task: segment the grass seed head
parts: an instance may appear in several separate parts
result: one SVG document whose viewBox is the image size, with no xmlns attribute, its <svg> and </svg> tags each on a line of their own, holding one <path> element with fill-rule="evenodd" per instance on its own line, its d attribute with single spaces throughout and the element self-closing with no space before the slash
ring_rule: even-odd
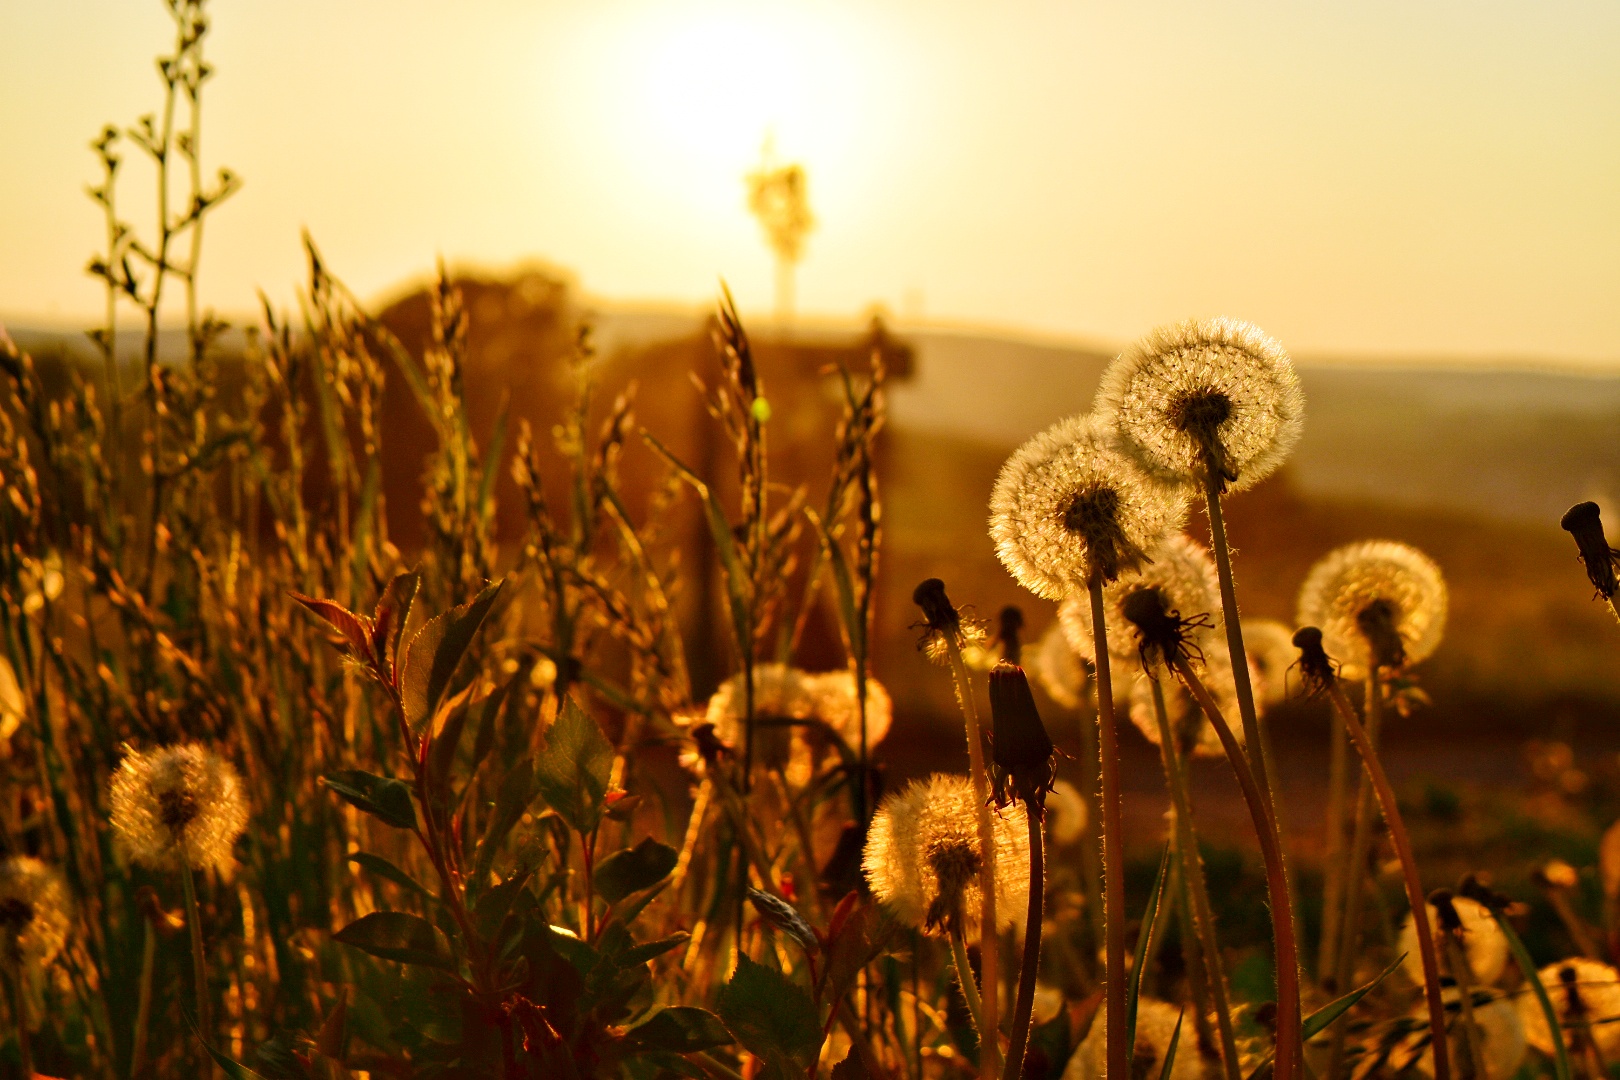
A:
<svg viewBox="0 0 1620 1080">
<path fill-rule="evenodd" d="M 1447 587 L 1438 566 L 1426 555 L 1406 544 L 1390 541 L 1362 541 L 1333 550 L 1314 565 L 1300 590 L 1298 624 L 1319 627 L 1327 654 L 1341 663 L 1346 678 L 1363 677 L 1371 664 L 1394 669 L 1424 660 L 1437 648 L 1444 631 L 1448 601 Z"/>
<path fill-rule="evenodd" d="M 864 853 L 863 866 L 873 894 L 903 921 L 935 934 L 946 933 L 953 918 L 961 918 L 964 930 L 976 934 L 980 910 L 978 804 L 971 782 L 962 775 L 934 774 L 886 797 L 872 820 Z M 1028 896 L 1029 851 L 1025 810 L 1021 804 L 991 813 L 996 856 L 997 913 L 1002 930 L 1012 926 L 1024 910 Z"/>
<path fill-rule="evenodd" d="M 247 825 L 248 810 L 238 773 L 223 757 L 198 744 L 184 744 L 143 752 L 130 752 L 113 775 L 110 792 L 112 823 L 117 841 L 130 858 L 141 865 L 159 869 L 229 867 L 233 846 Z"/>
<path fill-rule="evenodd" d="M 1058 600 L 1087 589 L 1094 578 L 1105 584 L 1148 562 L 1148 553 L 1181 525 L 1187 508 L 1185 495 L 1152 480 L 1116 448 L 1098 420 L 1090 416 L 1075 416 L 1057 423 L 1021 446 L 1003 466 L 990 498 L 990 533 L 1002 563 L 1021 585 L 1043 598 Z"/>
<path fill-rule="evenodd" d="M 1097 411 L 1108 418 L 1121 444 L 1150 473 L 1166 482 L 1202 484 L 1206 476 L 1213 476 L 1218 490 L 1246 488 L 1281 465 L 1302 431 L 1304 400 L 1293 365 L 1282 346 L 1251 324 L 1228 318 L 1184 321 L 1155 330 L 1116 359 L 1105 372 L 1097 399 Z"/>
<path fill-rule="evenodd" d="M 0 963 L 15 970 L 34 972 L 48 966 L 64 948 L 71 925 L 71 909 L 66 886 L 60 874 L 39 859 L 27 856 L 13 856 L 0 861 Z"/>
</svg>

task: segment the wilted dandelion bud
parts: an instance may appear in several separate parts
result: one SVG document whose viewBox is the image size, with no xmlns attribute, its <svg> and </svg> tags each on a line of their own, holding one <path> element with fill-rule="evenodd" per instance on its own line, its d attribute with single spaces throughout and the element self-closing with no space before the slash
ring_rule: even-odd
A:
<svg viewBox="0 0 1620 1080">
<path fill-rule="evenodd" d="M 1447 935 L 1461 943 L 1470 969 L 1469 981 L 1474 987 L 1493 983 L 1502 972 L 1508 956 L 1508 943 L 1490 910 L 1476 900 L 1462 896 L 1440 896 L 1432 898 L 1425 906 L 1438 950 L 1441 973 L 1449 976 L 1451 972 Z M 1421 957 L 1418 947 L 1415 921 L 1410 912 L 1402 926 L 1397 952 L 1404 952 L 1403 969 L 1414 982 L 1421 985 L 1424 979 Z M 1437 899 L 1449 909 L 1443 915 Z"/>
<path fill-rule="evenodd" d="M 1121 444 L 1149 472 L 1165 482 L 1202 484 L 1208 476 L 1219 490 L 1246 488 L 1269 474 L 1284 460 L 1302 433 L 1304 400 L 1293 365 L 1280 344 L 1250 324 L 1227 318 L 1187 321 L 1155 330 L 1116 359 L 1104 373 L 1096 403 L 1097 412 L 1111 423 Z"/>
<path fill-rule="evenodd" d="M 1179 1020 L 1181 1027 L 1169 1080 L 1199 1080 L 1203 1071 L 1194 1021 L 1177 1006 L 1143 996 L 1138 999 L 1132 1075 L 1159 1077 Z M 1061 1080 L 1106 1080 L 1107 1009 L 1104 1004 L 1098 1010 L 1085 1038 L 1070 1058 Z"/>
<path fill-rule="evenodd" d="M 1537 975 L 1550 998 L 1567 1042 L 1572 1042 L 1577 1031 L 1588 1034 L 1604 1058 L 1611 1061 L 1620 1051 L 1620 973 L 1614 967 L 1598 961 L 1577 957 L 1544 966 Z M 1542 1053 L 1551 1056 L 1554 1050 L 1545 1017 L 1534 994 L 1527 991 L 1519 996 L 1518 1007 L 1529 1044 Z"/>
<path fill-rule="evenodd" d="M 1104 606 L 1111 659 L 1126 665 L 1141 664 L 1143 643 L 1138 628 L 1126 617 L 1125 606 L 1138 593 L 1156 593 L 1164 610 L 1177 616 L 1187 635 L 1201 642 L 1221 623 L 1221 605 L 1217 572 L 1206 548 L 1183 534 L 1175 534 L 1153 549 L 1150 562 L 1139 570 L 1124 575 L 1104 589 Z M 1060 606 L 1059 617 L 1072 649 L 1087 661 L 1095 661 L 1089 596 L 1073 595 Z"/>
<path fill-rule="evenodd" d="M 937 578 L 929 578 L 920 583 L 913 592 L 913 599 L 924 614 L 923 633 L 918 645 L 933 663 L 947 665 L 952 644 L 961 651 L 965 665 L 971 668 L 988 670 L 998 659 L 987 646 L 988 636 L 984 626 L 977 620 L 965 618 L 949 599 L 944 582 Z"/>
<path fill-rule="evenodd" d="M 1346 677 L 1363 677 L 1370 666 L 1399 668 L 1429 657 L 1441 641 L 1447 612 L 1447 588 L 1438 566 L 1421 551 L 1394 541 L 1364 541 L 1337 548 L 1313 565 L 1300 591 L 1298 623 L 1322 629 L 1322 643 L 1328 655 L 1342 663 Z"/>
<path fill-rule="evenodd" d="M 1054 779 L 1054 748 L 1041 720 L 1023 668 L 1003 660 L 989 674 L 989 687 L 993 732 L 991 777 L 996 803 L 1003 805 L 1015 798 L 1039 812 L 1045 793 L 1051 789 Z"/>
<path fill-rule="evenodd" d="M 1078 841 L 1085 832 L 1088 821 L 1088 807 L 1079 790 L 1071 782 L 1059 780 L 1055 783 L 1046 803 L 1048 827 L 1052 840 L 1059 844 L 1068 844 Z"/>
<path fill-rule="evenodd" d="M 1298 663 L 1302 680 L 1308 692 L 1314 695 L 1330 690 L 1338 678 L 1338 665 L 1327 654 L 1324 648 L 1322 631 L 1314 626 L 1304 626 L 1294 633 L 1292 643 L 1298 650 L 1299 659 Z"/>
<path fill-rule="evenodd" d="M 1496 993 L 1475 990 L 1471 997 L 1472 1013 L 1478 1032 L 1482 1066 L 1475 1073 L 1477 1080 L 1509 1080 L 1517 1074 L 1525 1056 L 1527 1045 L 1525 1025 L 1513 1001 Z M 1418 1006 L 1410 1013 L 1407 1023 L 1412 1030 L 1390 1056 L 1390 1063 L 1397 1071 L 1412 1069 L 1425 1076 L 1433 1076 L 1433 1058 L 1426 1006 Z M 1448 1020 L 1448 1047 L 1453 1070 L 1458 1069 L 1458 1063 L 1470 1060 L 1471 1046 L 1463 1025 L 1460 994 L 1456 987 L 1450 986 L 1443 989 L 1443 1002 Z"/>
<path fill-rule="evenodd" d="M 1220 736 L 1200 706 L 1176 679 L 1160 678 L 1159 683 L 1171 729 L 1177 736 L 1181 752 L 1197 757 L 1220 759 L 1226 756 Z M 1243 727 L 1234 721 L 1239 709 L 1228 649 L 1223 642 L 1211 641 L 1203 645 L 1204 660 L 1197 674 L 1226 719 L 1235 740 L 1242 746 L 1245 738 Z M 1132 722 L 1155 747 L 1161 744 L 1160 731 L 1153 701 L 1153 676 L 1144 675 L 1135 680 L 1130 690 L 1129 713 Z M 1251 680 L 1256 676 L 1251 659 L 1250 668 Z"/>
<path fill-rule="evenodd" d="M 64 947 L 71 924 L 70 904 L 66 887 L 60 874 L 39 859 L 26 856 L 13 856 L 0 861 L 0 963 L 13 970 L 36 971 L 50 964 Z"/>
<path fill-rule="evenodd" d="M 1573 506 L 1561 517 L 1561 527 L 1572 534 L 1577 544 L 1579 557 L 1585 566 L 1588 577 L 1600 597 L 1611 602 L 1620 585 L 1617 581 L 1615 563 L 1620 553 L 1610 547 L 1606 539 L 1598 505 L 1594 502 L 1586 501 Z"/>
<path fill-rule="evenodd" d="M 1021 632 L 1024 626 L 1024 619 L 1021 609 L 1014 605 L 1008 605 L 1001 610 L 998 619 L 999 628 L 997 638 L 1002 650 L 1000 659 L 1016 665 L 1021 663 Z"/>
<path fill-rule="evenodd" d="M 1054 622 L 1042 636 L 1029 659 L 1028 669 L 1051 699 L 1063 708 L 1076 709 L 1081 705 L 1087 677 L 1085 669 L 1077 653 L 1071 646 L 1061 622 Z"/>
<path fill-rule="evenodd" d="M 1289 673 L 1299 657 L 1293 642 L 1293 631 L 1283 623 L 1269 619 L 1243 619 L 1241 624 L 1245 647 L 1253 668 L 1259 676 L 1255 686 L 1261 705 L 1269 708 L 1285 701 L 1289 694 Z"/>
<path fill-rule="evenodd" d="M 978 832 L 979 804 L 970 781 L 964 776 L 935 774 L 885 798 L 871 822 L 862 863 L 873 894 L 905 922 L 942 935 L 959 922 L 964 930 L 976 932 L 981 900 L 978 882 L 982 861 Z M 996 854 L 997 910 L 1002 929 L 1012 927 L 1028 901 L 1029 854 L 1026 812 L 1021 804 L 991 813 Z"/>
<path fill-rule="evenodd" d="M 225 759 L 197 743 L 129 753 L 112 777 L 110 789 L 111 816 L 115 837 L 131 859 L 150 868 L 176 869 L 183 864 L 194 869 L 229 866 L 232 858 L 232 847 L 247 825 L 248 809 L 237 772 Z"/>
<path fill-rule="evenodd" d="M 1092 416 L 1076 416 L 1059 422 L 1020 447 L 1003 466 L 990 498 L 990 533 L 1002 563 L 1022 586 L 1042 597 L 1057 600 L 1088 588 L 1093 578 L 1105 584 L 1146 561 L 1148 552 L 1182 524 L 1186 509 L 1185 496 L 1150 480 L 1132 461 L 1116 450 L 1101 424 Z"/>
</svg>

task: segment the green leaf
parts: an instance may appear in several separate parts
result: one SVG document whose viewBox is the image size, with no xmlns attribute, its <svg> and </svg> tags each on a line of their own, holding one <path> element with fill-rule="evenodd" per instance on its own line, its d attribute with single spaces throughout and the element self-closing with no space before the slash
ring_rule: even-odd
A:
<svg viewBox="0 0 1620 1080">
<path fill-rule="evenodd" d="M 1308 1039 L 1325 1029 L 1357 1003 L 1401 965 L 1407 954 L 1403 953 L 1384 969 L 1380 974 L 1363 986 L 1334 1000 L 1303 1020 L 1303 1038 Z"/>
<path fill-rule="evenodd" d="M 439 935 L 431 923 L 417 916 L 402 912 L 373 912 L 348 925 L 333 936 L 334 940 L 386 960 L 451 970 L 454 962 L 441 945 Z"/>
<path fill-rule="evenodd" d="M 627 1033 L 627 1038 L 632 1045 L 641 1050 L 658 1050 L 676 1053 L 694 1053 L 730 1044 L 735 1041 L 718 1017 L 704 1009 L 684 1006 L 676 1006 L 663 1009 Z"/>
<path fill-rule="evenodd" d="M 400 678 L 400 690 L 407 720 L 414 727 L 420 727 L 431 714 L 437 702 L 449 685 L 461 661 L 503 586 L 503 581 L 489 585 L 471 601 L 432 618 L 419 629 L 406 647 Z"/>
<path fill-rule="evenodd" d="M 679 853 L 673 848 L 647 836 L 633 848 L 616 851 L 606 857 L 597 865 L 593 878 L 596 891 L 606 903 L 615 904 L 632 894 L 655 885 L 671 873 L 679 860 Z"/>
<path fill-rule="evenodd" d="M 546 734 L 546 747 L 539 757 L 535 771 L 535 781 L 540 795 L 577 833 L 586 834 L 596 828 L 601 819 L 614 751 L 594 720 L 570 697 L 563 702 L 561 713 Z"/>
<path fill-rule="evenodd" d="M 689 942 L 691 934 L 685 932 L 679 932 L 667 937 L 633 946 L 614 957 L 616 963 L 621 967 L 629 967 L 642 965 L 663 954 Z"/>
<path fill-rule="evenodd" d="M 742 955 L 739 960 L 736 972 L 720 991 L 718 1002 L 720 1016 L 737 1040 L 782 1076 L 803 1075 L 819 1053 L 822 1037 L 816 1008 L 807 992 L 787 979 L 782 973 L 763 966 Z"/>
<path fill-rule="evenodd" d="M 412 605 L 420 584 L 421 575 L 413 572 L 394 577 L 385 588 L 375 609 L 373 633 L 373 645 L 377 659 L 387 665 L 396 665 L 399 660 L 399 643 L 408 620 Z"/>
<path fill-rule="evenodd" d="M 1182 1025 L 1185 1014 L 1184 1008 L 1178 1015 L 1177 1021 L 1167 1048 L 1165 1058 L 1160 1071 L 1159 1080 L 1170 1080 Z"/>
<path fill-rule="evenodd" d="M 379 776 L 360 770 L 341 770 L 321 778 L 321 782 L 345 800 L 391 826 L 406 829 L 415 828 L 416 816 L 409 788 L 400 780 Z"/>
<path fill-rule="evenodd" d="M 203 1044 L 208 1054 L 230 1080 L 267 1080 L 263 1075 L 237 1062 L 220 1051 L 204 1040 Z"/>
<path fill-rule="evenodd" d="M 355 614 L 334 601 L 307 596 L 292 590 L 290 595 L 299 603 L 339 632 L 353 655 L 367 661 L 372 660 L 371 628 L 363 617 Z"/>
<path fill-rule="evenodd" d="M 1168 842 L 1165 847 L 1136 945 L 1134 961 L 1127 983 L 1126 1015 L 1127 1019 L 1127 1047 L 1129 1058 L 1134 1059 L 1135 1035 L 1141 975 L 1157 928 L 1163 894 L 1171 856 L 1171 846 Z"/>
<path fill-rule="evenodd" d="M 479 898 L 474 910 L 474 922 L 480 936 L 487 941 L 492 940 L 504 921 L 514 902 L 526 885 L 533 873 L 533 867 L 525 867 L 514 873 L 511 877 L 490 889 Z"/>
<path fill-rule="evenodd" d="M 486 880 L 500 846 L 527 808 L 535 795 L 534 768 L 526 758 L 510 768 L 503 780 L 497 796 L 495 808 L 488 820 L 484 834 L 479 843 L 475 862 L 474 879 L 478 881 Z"/>
<path fill-rule="evenodd" d="M 386 858 L 366 852 L 357 852 L 350 855 L 347 859 L 370 873 L 401 886 L 431 900 L 435 899 L 429 891 L 403 870 Z"/>
</svg>

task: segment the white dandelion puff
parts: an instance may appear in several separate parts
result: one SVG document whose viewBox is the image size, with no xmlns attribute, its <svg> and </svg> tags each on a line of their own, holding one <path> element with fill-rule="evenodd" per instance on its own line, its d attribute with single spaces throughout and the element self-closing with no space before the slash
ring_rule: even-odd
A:
<svg viewBox="0 0 1620 1080">
<path fill-rule="evenodd" d="M 979 880 L 982 860 L 978 829 L 979 802 L 967 776 L 934 774 L 886 797 L 871 822 L 862 865 L 874 895 L 905 922 L 941 934 L 958 918 L 970 937 L 977 931 L 981 899 Z M 1024 913 L 1028 897 L 1029 850 L 1026 815 L 1022 802 L 990 814 L 995 846 L 997 913 L 1002 929 L 1013 927 Z"/>
<path fill-rule="evenodd" d="M 1161 667 L 1159 682 L 1172 732 L 1177 735 L 1180 750 L 1195 757 L 1222 759 L 1226 756 L 1222 740 L 1208 717 L 1179 681 L 1168 676 Z M 1238 702 L 1229 653 L 1225 643 L 1207 639 L 1200 644 L 1204 657 L 1198 674 L 1239 744 L 1244 742 L 1244 729 L 1234 720 L 1238 715 Z M 1130 720 L 1155 747 L 1161 745 L 1160 731 L 1153 699 L 1153 679 L 1145 674 L 1137 677 L 1130 690 Z M 1251 661 L 1250 668 L 1251 680 L 1256 675 Z"/>
<path fill-rule="evenodd" d="M 1493 983 L 1502 972 L 1507 961 L 1509 945 L 1493 915 L 1482 903 L 1459 895 L 1452 900 L 1461 924 L 1461 940 L 1471 974 L 1470 985 L 1479 986 Z M 1402 969 L 1419 986 L 1425 981 L 1417 939 L 1415 920 L 1410 911 L 1403 924 L 1397 951 L 1406 953 Z M 1435 905 L 1425 904 L 1439 959 L 1442 975 L 1451 976 L 1450 954 Z"/>
<path fill-rule="evenodd" d="M 1477 1026 L 1483 1067 L 1481 1080 L 1511 1080 L 1518 1072 L 1527 1051 L 1527 1033 L 1519 1009 L 1506 997 L 1494 995 L 1483 1001 L 1476 991 L 1471 1002 L 1474 1021 Z M 1426 1008 L 1421 1007 L 1411 1012 L 1409 1021 L 1415 1028 L 1390 1055 L 1391 1063 L 1399 1070 L 1413 1069 L 1425 1076 L 1433 1076 L 1433 1056 Z M 1448 1022 L 1448 1047 L 1454 1070 L 1471 1052 L 1462 1016 L 1459 991 L 1454 987 L 1446 987 L 1443 993 Z"/>
<path fill-rule="evenodd" d="M 1587 1032 L 1605 1059 L 1612 1060 L 1620 1051 L 1620 972 L 1610 965 L 1590 959 L 1577 957 L 1547 965 L 1540 970 L 1538 976 L 1552 1003 L 1567 1042 L 1572 1041 L 1576 1031 Z M 1536 996 L 1528 990 L 1519 996 L 1517 1004 L 1529 1044 L 1545 1055 L 1552 1056 L 1554 1049 L 1546 1020 Z"/>
<path fill-rule="evenodd" d="M 1147 553 L 1181 525 L 1186 513 L 1186 496 L 1149 479 L 1135 464 L 1116 449 L 1104 427 L 1092 416 L 1076 416 L 1059 422 L 1021 446 L 1003 466 L 990 498 L 990 533 L 1002 563 L 1022 586 L 1042 597 L 1056 600 L 1086 590 L 1094 577 L 1105 583 L 1144 563 Z"/>
<path fill-rule="evenodd" d="M 1135 626 L 1125 617 L 1124 604 L 1133 594 L 1146 590 L 1157 590 L 1164 599 L 1166 610 L 1189 620 L 1207 614 L 1209 625 L 1198 628 L 1192 639 L 1200 646 L 1221 624 L 1221 605 L 1217 572 L 1206 548 L 1182 534 L 1172 535 L 1151 552 L 1152 561 L 1138 571 L 1123 575 L 1104 589 L 1104 609 L 1111 660 L 1131 666 L 1140 666 L 1140 639 Z M 1074 595 L 1060 605 L 1060 619 L 1072 649 L 1087 661 L 1095 662 L 1090 600 L 1088 596 Z"/>
<path fill-rule="evenodd" d="M 0 963 L 19 971 L 38 971 L 51 963 L 64 947 L 71 927 L 71 909 L 66 885 L 58 871 L 36 858 L 25 856 L 12 856 L 0 861 Z"/>
<path fill-rule="evenodd" d="M 233 846 L 248 824 L 248 809 L 238 773 L 224 758 L 199 744 L 186 744 L 127 754 L 110 783 L 111 819 L 114 833 L 124 851 L 136 862 L 152 868 L 175 869 L 183 864 L 194 869 L 230 866 Z"/>
<path fill-rule="evenodd" d="M 1165 482 L 1200 484 L 1212 473 L 1218 490 L 1239 490 L 1255 483 L 1281 465 L 1302 432 L 1304 401 L 1297 374 L 1283 347 L 1256 327 L 1230 318 L 1187 321 L 1155 330 L 1116 359 L 1104 373 L 1096 401 L 1097 412 L 1108 418 L 1122 446 L 1150 473 Z"/>
<path fill-rule="evenodd" d="M 1379 666 L 1397 668 L 1421 661 L 1433 653 L 1443 636 L 1448 604 L 1446 584 L 1438 566 L 1426 555 L 1407 544 L 1391 541 L 1365 541 L 1339 547 L 1319 560 L 1310 571 L 1300 591 L 1298 621 L 1301 626 L 1318 626 L 1323 632 L 1323 645 L 1329 656 L 1340 662 L 1346 678 L 1362 677 L 1375 660 Z"/>
<path fill-rule="evenodd" d="M 1298 662 L 1299 651 L 1293 644 L 1293 630 L 1280 621 L 1268 619 L 1243 619 L 1241 624 L 1245 650 L 1258 677 L 1254 684 L 1260 704 L 1268 708 L 1284 702 L 1289 695 L 1290 669 Z"/>
<path fill-rule="evenodd" d="M 1143 996 L 1138 999 L 1132 1072 L 1151 1077 L 1160 1077 L 1172 1037 L 1176 1037 L 1177 1049 L 1168 1080 L 1200 1080 L 1203 1070 L 1193 1016 L 1185 1015 L 1180 1007 Z M 1107 1076 L 1106 1049 L 1108 1015 L 1105 1003 L 1098 1010 L 1086 1036 L 1071 1057 L 1062 1075 L 1062 1080 L 1103 1080 Z M 1179 1036 L 1175 1035 L 1178 1020 L 1181 1028 Z"/>
<path fill-rule="evenodd" d="M 1035 648 L 1026 658 L 1029 671 L 1051 699 L 1063 708 L 1078 709 L 1082 703 L 1087 680 L 1086 672 L 1080 657 L 1071 645 L 1061 621 L 1055 621 L 1039 640 Z"/>
</svg>

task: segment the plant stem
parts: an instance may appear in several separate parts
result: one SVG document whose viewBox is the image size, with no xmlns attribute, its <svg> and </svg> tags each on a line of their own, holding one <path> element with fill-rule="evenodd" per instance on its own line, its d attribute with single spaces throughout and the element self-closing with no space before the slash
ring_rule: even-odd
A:
<svg viewBox="0 0 1620 1080">
<path fill-rule="evenodd" d="M 1503 912 L 1490 908 L 1492 915 L 1505 938 L 1517 964 L 1537 999 L 1548 1027 L 1549 1036 L 1554 1048 L 1554 1067 L 1556 1080 L 1572 1080 L 1572 1071 L 1559 1017 L 1534 963 L 1522 941 Z"/>
<path fill-rule="evenodd" d="M 23 985 L 23 976 L 20 964 L 7 964 L 7 981 L 12 1000 L 12 1013 L 16 1022 L 21 1069 L 24 1080 L 31 1080 L 34 1075 L 31 1051 L 26 995 Z"/>
<path fill-rule="evenodd" d="M 1095 575 L 1089 585 L 1093 635 L 1098 709 L 1099 763 L 1102 781 L 1102 818 L 1105 938 L 1105 1008 L 1116 1019 L 1126 1017 L 1127 977 L 1125 962 L 1124 867 L 1121 796 L 1116 723 L 1113 698 L 1102 581 Z M 1106 1036 L 1105 1076 L 1128 1077 L 1130 1052 L 1125 1023 L 1117 1022 L 1108 1025 Z"/>
<path fill-rule="evenodd" d="M 1041 819 L 1043 799 L 1032 798 L 1025 800 L 1030 845 L 1029 892 L 1025 940 L 1005 1074 L 1005 1080 L 1020 1080 L 1032 1021 L 1033 1003 L 1038 975 L 1044 900 L 1044 857 Z"/>
<path fill-rule="evenodd" d="M 989 807 L 990 791 L 984 758 L 981 732 L 971 684 L 955 635 L 946 635 L 947 652 L 959 701 L 966 723 L 971 775 L 978 811 L 978 829 L 981 855 L 980 866 L 981 904 L 980 933 L 983 1019 L 987 1027 L 982 1030 L 980 1073 L 983 1080 L 994 1080 L 1001 1069 L 998 1016 L 998 924 L 996 908 L 996 851 Z"/>
<path fill-rule="evenodd" d="M 1220 501 L 1218 477 L 1214 470 L 1207 470 L 1205 488 L 1207 514 L 1211 535 L 1211 547 L 1215 558 L 1220 586 L 1224 627 L 1231 660 L 1234 684 L 1246 745 L 1253 750 L 1247 757 L 1268 814 L 1274 814 L 1273 792 L 1264 757 L 1253 690 L 1242 632 L 1229 551 Z"/>
<path fill-rule="evenodd" d="M 192 954 L 197 1011 L 197 1027 L 203 1038 L 211 1045 L 213 1037 L 211 1025 L 210 1006 L 200 921 L 200 916 L 194 880 L 194 872 L 189 864 L 183 864 L 181 875 Z"/>
<path fill-rule="evenodd" d="M 152 1000 L 152 988 L 155 969 L 156 945 L 157 932 L 149 917 L 145 922 L 141 972 L 139 986 L 137 1015 L 133 1037 L 133 1046 L 129 1073 L 131 1080 L 138 1080 L 146 1074 L 146 1052 Z"/>
<path fill-rule="evenodd" d="M 1354 972 L 1354 962 L 1360 945 L 1362 902 L 1364 890 L 1363 873 L 1371 842 L 1372 786 L 1368 775 L 1363 771 L 1358 784 L 1350 860 L 1344 865 L 1344 908 L 1335 960 L 1334 993 L 1348 991 Z M 1365 697 L 1366 721 L 1364 731 L 1370 752 L 1376 757 L 1381 720 L 1381 690 L 1376 666 L 1371 666 L 1366 680 Z M 1339 1075 L 1343 1062 L 1348 1021 L 1342 1018 L 1334 1024 L 1330 1045 L 1328 1078 L 1332 1080 Z"/>
<path fill-rule="evenodd" d="M 1271 909 L 1275 947 L 1275 961 L 1278 998 L 1276 1054 L 1274 1068 L 1274 1080 L 1295 1080 L 1303 1071 L 1298 955 L 1293 918 L 1288 905 L 1288 890 L 1275 823 L 1265 804 L 1263 793 L 1219 707 L 1183 657 L 1174 659 L 1174 668 L 1184 685 L 1204 710 L 1222 742 L 1246 800 L 1254 824 L 1266 868 L 1268 897 Z"/>
<path fill-rule="evenodd" d="M 1368 733 L 1362 727 L 1340 685 L 1335 681 L 1330 688 L 1330 697 L 1346 732 L 1355 745 L 1378 799 L 1402 868 L 1408 900 L 1412 908 L 1420 955 L 1423 964 L 1425 991 L 1429 1015 L 1435 1080 L 1448 1080 L 1449 1058 L 1439 963 L 1413 849 L 1393 791 Z"/>
<path fill-rule="evenodd" d="M 1337 945 L 1341 933 L 1344 889 L 1346 870 L 1344 862 L 1346 792 L 1349 769 L 1349 745 L 1345 729 L 1341 719 L 1338 723 L 1330 722 L 1330 773 L 1327 800 L 1323 858 L 1325 880 L 1317 970 L 1318 984 L 1328 984 L 1333 980 L 1336 969 Z M 1342 992 L 1343 988 L 1330 986 L 1330 993 Z"/>
<path fill-rule="evenodd" d="M 987 1059 L 986 1046 L 986 1029 L 982 998 L 976 983 L 967 951 L 964 932 L 958 920 L 949 933 L 954 964 L 963 996 L 980 1038 L 981 1052 L 981 1062 Z"/>
<path fill-rule="evenodd" d="M 1079 719 L 1082 753 L 1080 764 L 1083 782 L 1081 796 L 1086 812 L 1086 820 L 1081 841 L 1081 866 L 1086 894 L 1086 911 L 1091 933 L 1091 946 L 1089 953 L 1088 974 L 1094 974 L 1095 955 L 1103 946 L 1105 938 L 1102 877 L 1099 857 L 1100 817 L 1098 800 L 1099 768 L 1098 731 L 1095 717 L 1086 717 L 1082 714 Z"/>
<path fill-rule="evenodd" d="M 1181 870 L 1181 879 L 1190 894 L 1196 936 L 1196 950 L 1201 956 L 1218 1025 L 1224 1073 L 1228 1080 L 1240 1080 L 1241 1074 L 1212 909 L 1201 859 L 1183 758 L 1169 720 L 1161 685 L 1155 677 L 1150 685 L 1160 735 L 1161 751 L 1175 819 L 1175 851 Z"/>
</svg>

